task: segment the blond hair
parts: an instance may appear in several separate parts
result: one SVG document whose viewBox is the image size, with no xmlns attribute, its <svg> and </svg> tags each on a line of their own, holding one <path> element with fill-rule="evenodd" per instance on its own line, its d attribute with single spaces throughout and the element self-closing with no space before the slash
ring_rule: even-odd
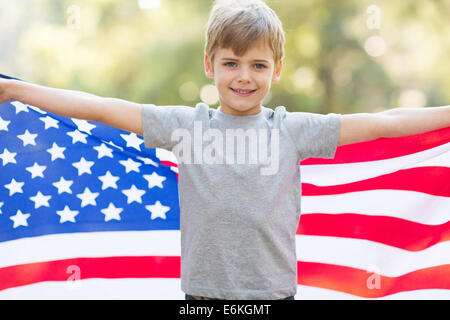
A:
<svg viewBox="0 0 450 320">
<path fill-rule="evenodd" d="M 218 48 L 231 48 L 236 55 L 241 56 L 253 45 L 261 41 L 270 47 L 274 56 L 274 62 L 277 63 L 284 58 L 284 49 L 285 37 L 281 22 L 275 12 L 270 8 L 261 0 L 216 0 L 210 14 L 206 32 L 205 54 L 209 56 L 212 62 Z"/>
</svg>

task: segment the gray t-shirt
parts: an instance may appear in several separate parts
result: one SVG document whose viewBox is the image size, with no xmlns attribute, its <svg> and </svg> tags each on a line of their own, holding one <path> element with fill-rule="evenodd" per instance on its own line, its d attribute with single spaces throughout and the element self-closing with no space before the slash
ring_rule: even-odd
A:
<svg viewBox="0 0 450 320">
<path fill-rule="evenodd" d="M 333 158 L 337 148 L 340 126 L 340 115 L 332 113 L 325 115 L 301 112 L 289 112 L 281 105 L 274 110 L 262 106 L 260 114 L 248 116 L 234 116 L 222 112 L 220 107 L 216 110 L 203 103 L 198 103 L 195 108 L 184 106 L 165 106 L 143 105 L 143 134 L 146 147 L 167 149 L 173 152 L 178 159 L 181 245 L 181 288 L 186 294 L 223 299 L 281 299 L 295 294 L 297 287 L 297 262 L 295 246 L 295 235 L 299 223 L 301 199 L 300 161 L 310 157 Z"/>
</svg>

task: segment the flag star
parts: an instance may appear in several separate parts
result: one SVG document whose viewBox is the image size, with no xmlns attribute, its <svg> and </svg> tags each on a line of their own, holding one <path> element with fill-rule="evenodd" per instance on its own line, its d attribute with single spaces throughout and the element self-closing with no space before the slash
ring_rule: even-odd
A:
<svg viewBox="0 0 450 320">
<path fill-rule="evenodd" d="M 3 202 L 0 202 L 0 214 L 2 214 L 2 210 L 1 209 L 4 204 Z"/>
<path fill-rule="evenodd" d="M 125 140 L 127 144 L 126 146 L 128 147 L 132 147 L 140 151 L 140 146 L 144 141 L 144 140 L 138 137 L 136 133 L 132 133 L 128 134 L 120 134 L 121 137 Z"/>
<path fill-rule="evenodd" d="M 158 163 L 155 162 L 149 158 L 143 157 L 136 157 L 139 159 L 147 165 L 152 165 L 156 167 L 159 167 Z"/>
<path fill-rule="evenodd" d="M 45 178 L 44 177 L 43 172 L 46 168 L 46 166 L 41 166 L 39 165 L 35 162 L 33 166 L 31 167 L 27 167 L 26 170 L 30 172 L 32 174 L 32 178 L 39 177 Z"/>
<path fill-rule="evenodd" d="M 87 186 L 82 194 L 78 194 L 77 197 L 81 199 L 82 203 L 81 202 L 81 207 L 84 207 L 88 205 L 92 205 L 96 206 L 97 205 L 95 200 L 99 195 L 99 193 L 92 193 Z"/>
<path fill-rule="evenodd" d="M 72 144 L 74 144 L 77 142 L 81 142 L 86 144 L 87 142 L 86 137 L 89 135 L 80 132 L 79 130 L 74 130 L 76 131 L 68 132 L 67 135 L 70 135 L 68 136 L 72 137 Z"/>
<path fill-rule="evenodd" d="M 101 182 L 102 180 L 102 190 L 104 190 L 110 187 L 114 189 L 118 189 L 116 182 L 119 180 L 119 177 L 113 176 L 111 174 L 108 170 L 104 176 L 99 176 L 98 178 Z"/>
<path fill-rule="evenodd" d="M 60 217 L 60 221 L 58 222 L 62 223 L 67 222 L 67 221 L 75 223 L 75 215 L 76 217 L 79 213 L 79 211 L 72 210 L 66 205 L 63 210 L 57 211 L 56 212 Z"/>
<path fill-rule="evenodd" d="M 73 121 L 78 128 L 78 130 L 85 132 L 89 134 L 93 134 L 91 132 L 92 129 L 96 128 L 96 126 L 92 124 L 90 124 L 87 120 L 77 119 L 72 118 L 71 120 Z"/>
<path fill-rule="evenodd" d="M 112 220 L 112 219 L 117 220 L 121 220 L 120 217 L 120 213 L 124 210 L 121 208 L 116 208 L 113 203 L 110 203 L 108 207 L 108 208 L 103 209 L 99 210 L 105 215 L 105 222 Z"/>
<path fill-rule="evenodd" d="M 64 159 L 65 159 L 63 152 L 67 149 L 63 147 L 59 147 L 56 143 L 53 143 L 52 147 L 49 149 L 47 149 L 47 153 L 48 151 L 51 155 L 51 160 L 53 161 L 59 158 Z"/>
<path fill-rule="evenodd" d="M 158 188 L 163 188 L 162 182 L 166 180 L 166 177 L 161 176 L 156 173 L 157 172 L 154 172 L 150 175 L 143 175 L 144 179 L 146 179 L 148 182 L 148 188 L 150 189 L 156 186 L 160 187 Z"/>
<path fill-rule="evenodd" d="M 13 227 L 13 228 L 17 228 L 19 226 L 28 226 L 27 220 L 30 216 L 30 214 L 28 213 L 22 213 L 19 209 L 16 214 L 16 215 L 10 217 L 10 219 L 14 222 Z"/>
<path fill-rule="evenodd" d="M 118 162 L 125 167 L 126 173 L 129 173 L 130 171 L 134 171 L 139 173 L 139 169 L 138 168 L 142 165 L 138 162 L 133 161 L 131 158 L 128 158 L 128 160 L 122 160 Z"/>
<path fill-rule="evenodd" d="M 98 152 L 98 159 L 100 159 L 105 156 L 108 157 L 113 158 L 112 152 L 114 151 L 112 149 L 107 147 L 103 142 L 100 146 L 97 146 L 93 148 Z"/>
<path fill-rule="evenodd" d="M 3 120 L 0 116 L 0 131 L 5 130 L 3 131 L 8 131 L 8 128 L 7 127 L 11 121 L 7 121 Z"/>
<path fill-rule="evenodd" d="M 127 197 L 127 204 L 129 204 L 135 201 L 139 203 L 142 203 L 142 197 L 145 193 L 145 190 L 141 190 L 136 188 L 135 185 L 131 185 L 133 186 L 129 189 L 122 190 L 122 193 L 126 195 Z"/>
<path fill-rule="evenodd" d="M 107 143 L 122 151 L 124 151 L 124 148 L 121 147 L 115 144 L 111 141 L 110 141 Z"/>
<path fill-rule="evenodd" d="M 9 189 L 9 196 L 10 196 L 16 193 L 23 193 L 22 186 L 23 188 L 24 182 L 18 182 L 13 178 L 9 184 L 5 185 L 5 188 Z"/>
<path fill-rule="evenodd" d="M 160 201 L 155 201 L 157 202 L 153 205 L 149 205 L 145 206 L 146 209 L 151 212 L 151 219 L 153 220 L 157 218 L 166 219 L 166 212 L 167 212 L 171 209 L 169 206 L 165 206 L 160 203 Z"/>
<path fill-rule="evenodd" d="M 23 141 L 23 145 L 24 147 L 29 144 L 36 146 L 36 144 L 35 140 L 37 136 L 37 134 L 31 134 L 27 129 L 24 134 L 16 136 Z"/>
<path fill-rule="evenodd" d="M 73 183 L 73 181 L 69 180 L 65 180 L 62 176 L 59 181 L 54 183 L 52 183 L 58 190 L 58 194 L 60 194 L 64 192 L 66 192 L 70 194 L 72 194 L 70 187 Z"/>
<path fill-rule="evenodd" d="M 72 164 L 74 167 L 78 169 L 78 175 L 80 176 L 85 173 L 92 174 L 91 169 L 90 169 L 94 164 L 94 162 L 92 161 L 86 161 L 83 156 L 80 161 Z"/>
<path fill-rule="evenodd" d="M 24 112 L 29 112 L 27 105 L 26 105 L 21 102 L 17 101 L 14 101 L 10 103 L 16 108 L 16 114 L 17 114 L 23 111 Z"/>
<path fill-rule="evenodd" d="M 59 127 L 58 125 L 59 121 L 49 116 L 39 118 L 40 120 L 44 122 L 46 130 L 52 127 L 58 129 Z"/>
<path fill-rule="evenodd" d="M 37 192 L 36 196 L 30 197 L 30 201 L 31 199 L 34 203 L 35 201 L 35 209 L 36 209 L 42 206 L 50 207 L 49 203 L 48 202 L 51 198 L 51 196 L 47 196 L 43 195 L 39 190 L 38 193 Z"/>
<path fill-rule="evenodd" d="M 27 107 L 33 110 L 42 114 L 46 114 L 47 112 L 35 106 L 29 105 L 27 103 Z"/>
<path fill-rule="evenodd" d="M 1 154 L 0 155 L 0 159 L 2 159 L 3 166 L 4 166 L 9 163 L 17 163 L 15 159 L 15 155 L 16 157 L 17 153 L 12 153 L 10 152 L 5 148 L 3 153 Z"/>
</svg>

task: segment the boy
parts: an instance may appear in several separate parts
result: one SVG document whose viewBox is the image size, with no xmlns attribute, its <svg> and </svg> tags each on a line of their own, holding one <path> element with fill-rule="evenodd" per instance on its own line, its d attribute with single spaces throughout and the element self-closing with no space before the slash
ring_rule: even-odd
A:
<svg viewBox="0 0 450 320">
<path fill-rule="evenodd" d="M 334 158 L 337 146 L 380 138 L 413 135 L 450 126 L 450 107 L 418 109 L 394 109 L 375 114 L 325 115 L 285 111 L 285 107 L 276 107 L 274 111 L 261 105 L 272 84 L 280 79 L 284 56 L 284 34 L 281 23 L 275 13 L 261 0 L 237 1 L 218 1 L 212 9 L 207 29 L 204 61 L 206 76 L 214 80 L 219 93 L 220 107 L 216 110 L 200 102 L 196 107 L 142 105 L 112 98 L 103 98 L 74 91 L 49 88 L 12 80 L 0 80 L 0 101 L 17 100 L 64 116 L 101 122 L 143 136 L 146 147 L 158 147 L 173 151 L 179 163 L 179 191 L 181 230 L 181 285 L 187 299 L 293 299 L 297 286 L 295 234 L 299 222 L 301 186 L 299 162 L 310 157 Z"/>
</svg>

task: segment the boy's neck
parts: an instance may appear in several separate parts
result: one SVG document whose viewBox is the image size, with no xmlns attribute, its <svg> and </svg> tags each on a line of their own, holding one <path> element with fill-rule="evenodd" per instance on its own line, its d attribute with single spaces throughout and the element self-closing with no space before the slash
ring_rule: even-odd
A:
<svg viewBox="0 0 450 320">
<path fill-rule="evenodd" d="M 260 105 L 244 111 L 237 110 L 233 108 L 226 106 L 220 105 L 220 111 L 223 113 L 235 116 L 250 116 L 259 114 L 261 112 L 262 106 Z"/>
</svg>

